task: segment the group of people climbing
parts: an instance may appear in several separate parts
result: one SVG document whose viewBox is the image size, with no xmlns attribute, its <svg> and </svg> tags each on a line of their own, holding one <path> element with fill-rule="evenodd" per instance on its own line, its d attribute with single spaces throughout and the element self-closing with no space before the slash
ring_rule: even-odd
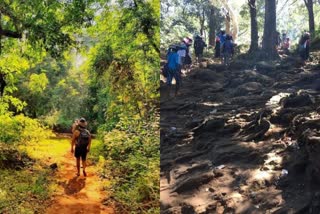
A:
<svg viewBox="0 0 320 214">
<path fill-rule="evenodd" d="M 175 79 L 176 83 L 175 92 L 176 96 L 181 84 L 181 80 L 182 70 L 186 69 L 186 70 L 190 69 L 192 63 L 192 59 L 190 49 L 193 43 L 196 62 L 200 64 L 204 49 L 207 45 L 201 36 L 198 35 L 194 37 L 194 40 L 188 37 L 184 38 L 181 42 L 175 45 L 170 45 L 166 56 L 167 62 L 163 69 L 163 75 L 167 78 L 166 82 L 168 86 L 168 95 L 170 96 L 171 87 L 173 78 Z M 225 66 L 228 67 L 230 64 L 231 59 L 234 54 L 235 45 L 233 39 L 232 35 L 227 34 L 223 29 L 216 35 L 215 42 L 215 48 L 214 58 L 220 58 Z M 301 37 L 299 41 L 298 51 L 300 56 L 303 60 L 307 60 L 309 58 L 310 42 L 310 34 L 305 31 Z M 284 51 L 284 53 L 289 54 L 290 45 L 290 39 L 284 30 L 281 35 L 278 31 L 277 34 L 276 45 L 276 49 Z"/>
<path fill-rule="evenodd" d="M 289 53 L 290 45 L 290 38 L 288 37 L 286 32 L 284 30 L 280 36 L 280 34 L 277 30 L 276 34 L 277 34 L 276 46 L 278 50 L 282 50 L 285 51 L 283 52 L 287 54 Z"/>
<path fill-rule="evenodd" d="M 192 38 L 188 37 L 184 38 L 180 43 L 174 45 L 170 45 L 168 49 L 166 57 L 167 61 L 161 73 L 167 78 L 168 91 L 167 92 L 168 96 L 170 96 L 171 87 L 173 78 L 174 78 L 176 82 L 175 93 L 176 96 L 180 87 L 181 83 L 182 70 L 189 70 L 192 63 L 192 59 L 190 49 L 193 43 L 196 63 L 200 63 L 203 56 L 204 48 L 208 46 L 200 35 L 196 35 L 194 38 L 194 43 Z M 234 54 L 234 46 L 232 36 L 225 33 L 225 31 L 221 31 L 217 36 L 216 43 L 216 49 L 215 56 L 218 57 L 222 56 L 223 62 L 225 65 L 229 65 L 231 56 Z"/>
<path fill-rule="evenodd" d="M 223 63 L 225 66 L 229 66 L 231 57 L 234 55 L 234 46 L 233 37 L 225 32 L 226 31 L 222 30 L 216 35 L 215 44 L 215 58 L 222 58 Z"/>
<path fill-rule="evenodd" d="M 181 80 L 182 70 L 185 69 L 190 69 L 191 63 L 192 65 L 192 60 L 190 50 L 191 45 L 192 47 L 193 39 L 186 37 L 179 43 L 174 45 L 170 45 L 166 55 L 167 62 L 164 67 L 162 72 L 163 74 L 167 79 L 166 84 L 167 82 L 168 88 L 168 96 L 170 96 L 171 87 L 173 78 L 175 79 L 176 84 L 175 91 L 175 96 L 177 95 L 179 88 L 181 84 Z"/>
<path fill-rule="evenodd" d="M 298 52 L 300 56 L 303 60 L 305 60 L 309 59 L 310 55 L 310 34 L 308 31 L 304 31 L 301 36 L 298 43 Z M 290 38 L 288 37 L 287 36 L 286 32 L 283 32 L 281 36 L 279 32 L 277 32 L 277 48 L 284 51 L 288 54 L 289 53 L 290 45 Z"/>
</svg>

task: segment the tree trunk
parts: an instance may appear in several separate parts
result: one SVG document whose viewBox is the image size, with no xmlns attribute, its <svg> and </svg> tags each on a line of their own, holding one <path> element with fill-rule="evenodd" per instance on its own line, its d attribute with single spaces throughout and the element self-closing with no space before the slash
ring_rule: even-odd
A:
<svg viewBox="0 0 320 214">
<path fill-rule="evenodd" d="M 205 15 L 205 11 L 203 7 L 201 12 L 199 11 L 200 28 L 200 35 L 203 36 L 204 34 L 204 29 Z"/>
<path fill-rule="evenodd" d="M 225 18 L 226 26 L 226 31 L 225 29 L 227 35 L 228 33 L 230 35 L 231 30 L 230 17 L 229 12 L 228 11 Z"/>
<path fill-rule="evenodd" d="M 276 1 L 274 0 L 265 0 L 265 13 L 264 30 L 262 48 L 265 53 L 267 58 L 270 59 L 274 59 L 278 57 L 278 54 L 276 48 L 277 41 L 276 24 Z"/>
<path fill-rule="evenodd" d="M 304 0 L 306 7 L 308 11 L 309 21 L 309 30 L 312 38 L 314 36 L 315 30 L 314 14 L 313 7 L 313 0 Z"/>
<path fill-rule="evenodd" d="M 251 27 L 251 42 L 250 46 L 249 53 L 252 53 L 258 50 L 258 32 L 257 15 L 256 4 L 256 0 L 248 0 L 249 9 L 250 9 Z"/>
<path fill-rule="evenodd" d="M 0 96 L 1 98 L 4 94 L 4 90 L 6 85 L 5 77 L 5 74 L 0 71 Z M 0 33 L 0 56 L 2 52 L 2 36 Z M 0 30 L 2 27 L 2 15 L 0 12 Z"/>
<path fill-rule="evenodd" d="M 215 44 L 216 29 L 215 12 L 215 8 L 213 6 L 210 8 L 209 23 L 209 44 L 210 46 L 214 46 Z"/>
<path fill-rule="evenodd" d="M 226 33 L 232 35 L 234 40 L 238 39 L 237 38 L 239 29 L 238 22 L 237 18 L 232 8 L 229 4 L 227 0 L 221 0 L 219 1 L 223 4 L 227 11 L 226 20 Z M 231 28 L 231 23 L 232 25 L 232 31 Z"/>
</svg>

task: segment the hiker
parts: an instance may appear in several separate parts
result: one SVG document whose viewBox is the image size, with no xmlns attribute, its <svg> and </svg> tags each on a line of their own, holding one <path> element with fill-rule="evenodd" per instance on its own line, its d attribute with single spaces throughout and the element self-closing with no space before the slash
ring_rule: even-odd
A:
<svg viewBox="0 0 320 214">
<path fill-rule="evenodd" d="M 222 50 L 223 62 L 225 66 L 229 66 L 230 62 L 230 58 L 231 58 L 234 52 L 234 46 L 232 41 L 232 37 L 229 35 L 226 36 L 226 41 L 224 42 L 222 46 Z"/>
<path fill-rule="evenodd" d="M 281 42 L 281 46 L 283 47 L 287 41 L 287 35 L 285 31 L 282 32 Z"/>
<path fill-rule="evenodd" d="M 186 47 L 186 55 L 184 61 L 185 66 L 187 70 L 189 70 L 192 63 L 192 60 L 190 51 L 190 47 L 192 43 L 192 39 L 188 37 L 184 39 L 182 40 L 184 41 L 182 41 Z"/>
<path fill-rule="evenodd" d="M 71 129 L 73 135 L 74 131 L 78 128 L 79 123 L 79 119 L 75 119 L 74 124 L 73 122 Z"/>
<path fill-rule="evenodd" d="M 215 58 L 220 58 L 221 52 L 220 39 L 217 35 L 215 41 Z"/>
<path fill-rule="evenodd" d="M 80 157 L 82 161 L 83 173 L 84 176 L 87 176 L 85 169 L 86 169 L 86 160 L 87 154 L 90 150 L 91 144 L 91 136 L 90 132 L 86 129 L 87 125 L 86 119 L 82 118 L 79 121 L 77 128 L 75 129 L 72 137 L 71 146 L 71 153 L 73 153 L 76 158 L 77 174 L 77 176 L 80 176 Z"/>
<path fill-rule="evenodd" d="M 180 67 L 179 70 L 182 75 L 182 69 L 184 69 L 185 62 L 186 52 L 187 46 L 183 43 L 182 43 L 178 46 L 178 49 L 177 53 L 179 56 L 179 63 Z"/>
<path fill-rule="evenodd" d="M 195 38 L 194 47 L 196 58 L 198 63 L 200 63 L 203 53 L 204 47 L 206 47 L 207 46 L 205 42 L 203 40 L 201 36 L 197 35 Z"/>
<path fill-rule="evenodd" d="M 307 60 L 310 56 L 310 36 L 309 32 L 305 32 L 300 39 L 299 44 L 299 52 L 300 56 L 303 60 Z"/>
<path fill-rule="evenodd" d="M 220 43 L 220 55 L 222 63 L 224 58 L 223 57 L 223 55 L 222 48 L 224 43 L 226 40 L 226 34 L 224 30 L 220 30 L 220 32 L 216 35 L 219 37 Z"/>
<path fill-rule="evenodd" d="M 224 30 L 222 30 L 216 35 L 219 37 L 220 41 L 220 45 L 222 46 L 226 40 L 226 36 L 227 36 Z"/>
<path fill-rule="evenodd" d="M 288 38 L 287 37 L 283 43 L 282 48 L 287 55 L 289 53 L 290 43 L 290 39 Z"/>
<path fill-rule="evenodd" d="M 171 87 L 172 83 L 172 79 L 175 78 L 176 83 L 175 92 L 175 97 L 177 94 L 179 89 L 181 78 L 179 70 L 179 55 L 177 54 L 177 50 L 178 48 L 179 47 L 171 45 L 173 46 L 170 46 L 170 51 L 167 57 L 168 71 L 167 81 L 168 89 L 168 96 L 170 96 Z"/>
</svg>

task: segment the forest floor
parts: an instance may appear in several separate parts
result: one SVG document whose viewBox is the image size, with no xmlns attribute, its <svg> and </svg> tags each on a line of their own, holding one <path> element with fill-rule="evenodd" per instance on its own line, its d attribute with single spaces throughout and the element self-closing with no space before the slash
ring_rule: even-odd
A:
<svg viewBox="0 0 320 214">
<path fill-rule="evenodd" d="M 27 213 L 45 213 L 52 214 L 56 213 L 67 214 L 78 214 L 82 213 L 103 214 L 110 214 L 115 213 L 112 203 L 105 207 L 105 200 L 109 197 L 108 192 L 103 189 L 110 181 L 99 178 L 99 163 L 97 163 L 98 158 L 94 156 L 100 143 L 99 141 L 94 139 L 92 143 L 92 147 L 88 157 L 87 177 L 82 176 L 82 168 L 80 177 L 76 176 L 76 161 L 73 155 L 70 151 L 70 136 L 65 135 L 61 136 L 59 136 L 37 142 L 20 145 L 18 150 L 12 148 L 7 145 L 0 147 L 5 159 L 1 156 L 0 185 L 0 214 Z"/>
<path fill-rule="evenodd" d="M 49 207 L 46 212 L 48 214 L 62 213 L 69 214 L 79 214 L 83 213 L 102 214 L 111 214 L 115 212 L 112 207 L 103 206 L 102 202 L 106 197 L 106 192 L 104 192 L 102 184 L 101 179 L 99 179 L 96 166 L 92 164 L 92 162 L 88 161 L 88 166 L 86 170 L 87 174 L 85 178 L 82 174 L 82 168 L 81 171 L 81 176 L 76 176 L 76 164 L 75 159 L 73 155 L 70 151 L 70 143 L 62 145 L 65 150 L 65 154 L 59 158 L 59 167 L 56 173 L 54 179 L 57 186 L 55 193 L 53 197 L 52 203 Z M 90 158 L 90 152 L 89 154 L 89 160 Z"/>
<path fill-rule="evenodd" d="M 203 213 L 320 213 L 320 188 L 319 184 L 320 170 L 320 160 L 319 156 L 320 148 L 320 65 L 320 52 L 312 52 L 313 61 L 305 63 L 293 56 L 285 56 L 280 60 L 272 62 L 245 60 L 235 60 L 227 70 L 217 62 L 207 60 L 196 66 L 183 78 L 180 94 L 174 98 L 164 96 L 165 84 L 161 82 L 161 119 L 160 123 L 161 157 L 160 199 L 161 203 L 161 213 Z"/>
</svg>

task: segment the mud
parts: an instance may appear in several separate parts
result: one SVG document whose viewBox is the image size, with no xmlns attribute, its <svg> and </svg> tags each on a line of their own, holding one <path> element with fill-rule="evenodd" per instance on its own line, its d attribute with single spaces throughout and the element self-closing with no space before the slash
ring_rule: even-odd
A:
<svg viewBox="0 0 320 214">
<path fill-rule="evenodd" d="M 285 58 L 278 62 L 260 62 L 252 64 L 242 63 L 238 60 L 227 70 L 217 64 L 208 63 L 206 68 L 195 68 L 184 77 L 180 94 L 174 98 L 161 96 L 161 179 L 160 183 L 161 213 L 278 213 L 320 213 L 320 199 L 320 121 L 319 108 L 320 100 L 319 53 L 313 52 L 313 62 L 304 63 L 293 57 Z M 161 91 L 166 86 L 161 82 Z"/>
</svg>

